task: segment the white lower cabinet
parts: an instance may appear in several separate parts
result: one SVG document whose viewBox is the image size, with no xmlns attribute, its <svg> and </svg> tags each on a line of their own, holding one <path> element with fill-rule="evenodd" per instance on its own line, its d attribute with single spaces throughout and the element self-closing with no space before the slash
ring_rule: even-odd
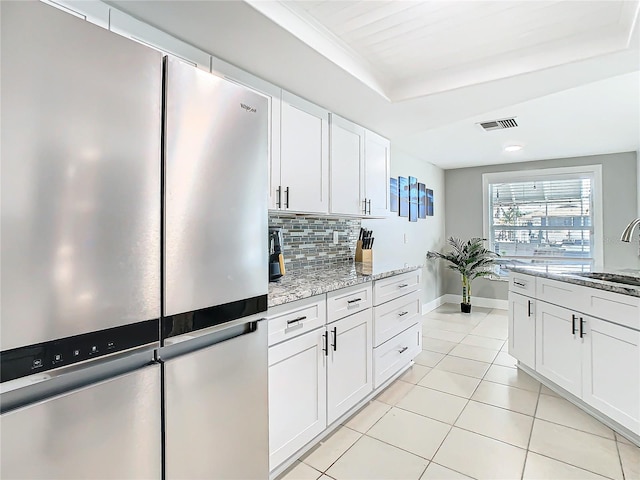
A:
<svg viewBox="0 0 640 480">
<path fill-rule="evenodd" d="M 582 363 L 583 367 L 582 390 L 582 398 L 585 402 L 634 432 L 640 435 L 640 332 L 592 317 L 585 317 L 583 327 Z"/>
<path fill-rule="evenodd" d="M 536 355 L 535 370 L 539 373 L 569 392 L 577 396 L 581 396 L 582 370 L 582 339 L 578 336 L 580 317 L 570 310 L 543 302 L 537 302 L 536 325 Z"/>
<path fill-rule="evenodd" d="M 326 385 L 326 359 L 324 349 L 326 329 L 321 328 L 269 348 L 269 447 L 271 468 L 277 466 L 323 431 L 327 426 Z"/>
<path fill-rule="evenodd" d="M 510 355 L 531 368 L 535 368 L 535 328 L 536 324 L 535 313 L 535 299 L 513 292 L 509 292 L 508 302 L 509 318 L 509 336 L 508 351 Z"/>
<path fill-rule="evenodd" d="M 330 424 L 348 411 L 373 390 L 373 384 L 372 349 L 373 345 L 372 322 L 372 310 L 370 308 L 332 323 L 327 326 L 329 337 L 327 384 L 327 423 Z"/>
<path fill-rule="evenodd" d="M 417 323 L 407 329 L 374 349 L 374 388 L 378 388 L 420 353 L 422 349 L 422 336 L 421 325 Z"/>
</svg>

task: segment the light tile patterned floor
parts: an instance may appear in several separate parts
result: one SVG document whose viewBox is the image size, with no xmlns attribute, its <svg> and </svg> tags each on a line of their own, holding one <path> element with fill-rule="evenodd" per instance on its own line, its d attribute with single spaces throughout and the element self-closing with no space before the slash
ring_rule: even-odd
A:
<svg viewBox="0 0 640 480">
<path fill-rule="evenodd" d="M 279 480 L 365 480 L 504 479 L 591 479 L 640 480 L 640 449 L 515 367 L 515 361 L 507 352 L 507 311 L 474 307 L 471 315 L 460 314 L 458 305 L 444 305 L 423 318 L 424 349 L 413 367 L 281 476 Z"/>
</svg>

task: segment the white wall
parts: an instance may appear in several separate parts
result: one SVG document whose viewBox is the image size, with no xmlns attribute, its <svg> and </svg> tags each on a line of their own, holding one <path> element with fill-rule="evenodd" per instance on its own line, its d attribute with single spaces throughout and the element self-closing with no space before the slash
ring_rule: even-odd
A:
<svg viewBox="0 0 640 480">
<path fill-rule="evenodd" d="M 414 222 L 409 222 L 408 218 L 395 215 L 385 219 L 362 220 L 362 227 L 374 230 L 374 262 L 402 263 L 424 265 L 427 251 L 437 249 L 443 244 L 445 228 L 444 195 L 444 170 L 394 148 L 392 143 L 391 152 L 391 177 L 412 176 L 416 177 L 420 183 L 425 183 L 426 187 L 434 191 L 434 215 Z M 444 293 L 443 277 L 441 273 L 442 267 L 435 262 L 429 262 L 423 269 L 422 300 L 424 304 L 436 299 Z M 403 243 L 406 234 L 407 244 Z"/>
</svg>

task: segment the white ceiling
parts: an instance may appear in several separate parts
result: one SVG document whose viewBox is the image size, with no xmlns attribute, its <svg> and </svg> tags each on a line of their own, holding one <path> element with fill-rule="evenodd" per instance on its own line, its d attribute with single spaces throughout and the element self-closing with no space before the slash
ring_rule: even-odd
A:
<svg viewBox="0 0 640 480">
<path fill-rule="evenodd" d="M 390 138 L 396 148 L 445 168 L 523 160 L 575 156 L 640 149 L 638 77 L 640 66 L 640 37 L 636 23 L 640 1 L 471 1 L 305 1 L 301 2 L 255 1 L 206 1 L 176 0 L 158 1 L 116 0 L 108 3 L 179 38 Z M 474 122 L 516 115 L 522 127 L 501 132 L 481 132 Z M 507 158 L 501 152 L 504 132 L 518 133 L 518 140 L 526 149 Z"/>
</svg>

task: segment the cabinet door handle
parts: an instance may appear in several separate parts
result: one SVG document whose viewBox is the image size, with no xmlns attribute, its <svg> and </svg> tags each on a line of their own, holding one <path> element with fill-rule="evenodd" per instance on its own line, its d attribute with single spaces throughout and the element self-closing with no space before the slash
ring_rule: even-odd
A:
<svg viewBox="0 0 640 480">
<path fill-rule="evenodd" d="M 285 208 L 289 208 L 290 195 L 290 191 L 289 187 L 286 187 L 285 192 Z"/>
<path fill-rule="evenodd" d="M 277 186 L 279 187 L 276 189 L 277 196 L 276 205 L 279 210 L 282 206 L 281 197 L 281 186 Z"/>
<path fill-rule="evenodd" d="M 337 327 L 334 327 L 332 333 L 333 331 L 333 342 L 332 346 L 334 351 L 338 350 L 337 349 Z"/>
<path fill-rule="evenodd" d="M 405 347 L 402 347 L 399 351 L 400 354 L 404 353 L 407 349 L 408 351 L 408 346 L 403 346 Z"/>
<path fill-rule="evenodd" d="M 582 317 L 579 318 L 580 322 L 580 333 L 579 331 L 580 338 L 583 338 L 586 334 L 584 331 L 584 326 L 585 322 Z"/>
<path fill-rule="evenodd" d="M 528 300 L 528 317 L 531 317 L 531 308 L 532 304 L 531 300 Z"/>
<path fill-rule="evenodd" d="M 363 299 L 359 298 L 355 298 L 357 299 L 349 300 L 348 299 L 347 303 L 350 304 L 354 303 L 359 302 Z"/>
<path fill-rule="evenodd" d="M 400 316 L 403 316 L 409 313 L 408 311 L 404 311 L 397 314 Z"/>
<path fill-rule="evenodd" d="M 525 288 L 526 286 L 526 284 L 518 281 L 516 280 L 514 280 L 513 283 L 514 285 Z"/>
<path fill-rule="evenodd" d="M 371 199 L 369 199 L 368 202 L 368 214 L 371 215 Z"/>
<path fill-rule="evenodd" d="M 308 317 L 304 316 L 302 316 L 295 319 L 289 320 L 287 321 L 287 325 L 291 325 L 291 324 L 299 322 L 306 319 Z"/>
<path fill-rule="evenodd" d="M 328 357 L 328 332 L 325 331 L 322 336 L 323 338 L 323 345 L 324 345 L 322 349 L 326 357 L 327 355 Z"/>
<path fill-rule="evenodd" d="M 366 197 L 363 201 L 364 208 L 363 209 L 363 214 L 367 215 L 367 200 Z"/>
<path fill-rule="evenodd" d="M 572 314 L 572 335 L 575 335 L 576 333 L 576 315 L 574 314 Z"/>
</svg>

